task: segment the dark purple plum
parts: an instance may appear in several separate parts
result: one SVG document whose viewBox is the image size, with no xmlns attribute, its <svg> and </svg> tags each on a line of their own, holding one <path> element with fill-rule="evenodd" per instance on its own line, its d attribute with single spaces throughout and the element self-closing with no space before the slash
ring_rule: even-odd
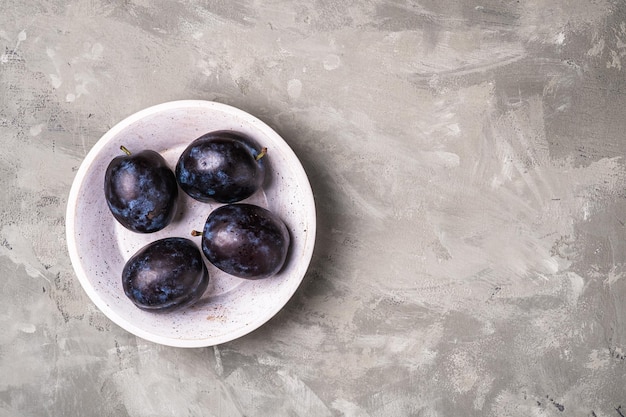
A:
<svg viewBox="0 0 626 417">
<path fill-rule="evenodd" d="M 125 294 L 139 309 L 162 312 L 177 310 L 191 305 L 198 301 L 208 287 L 209 275 L 201 253 L 195 243 L 188 239 L 176 237 L 168 237 L 147 244 L 128 260 L 124 267 L 122 274 L 122 283 Z"/>
<path fill-rule="evenodd" d="M 214 210 L 209 214 L 202 233 L 202 251 L 209 261 L 219 269 L 234 276 L 249 279 L 256 279 L 268 277 L 277 273 L 282 267 L 286 259 L 290 243 L 290 238 L 287 228 L 283 222 L 277 215 L 266 209 L 252 204 L 237 203 L 222 206 Z"/>
<path fill-rule="evenodd" d="M 194 140 L 183 152 L 180 156 L 175 169 L 176 178 L 182 190 L 194 199 L 203 202 L 209 202 L 232 203 L 240 201 L 254 194 L 263 184 L 265 177 L 265 149 L 259 149 L 253 141 L 239 133 L 230 131 L 214 131 L 206 134 Z"/>
<path fill-rule="evenodd" d="M 160 154 L 151 150 L 144 150 L 140 152 L 131 154 L 126 148 L 121 147 L 125 154 L 114 158 L 109 164 L 106 170 L 104 183 L 105 197 L 108 207 L 117 221 L 129 230 L 140 233 L 152 233 L 163 229 L 172 221 L 177 207 L 178 187 L 174 174 Z"/>
</svg>

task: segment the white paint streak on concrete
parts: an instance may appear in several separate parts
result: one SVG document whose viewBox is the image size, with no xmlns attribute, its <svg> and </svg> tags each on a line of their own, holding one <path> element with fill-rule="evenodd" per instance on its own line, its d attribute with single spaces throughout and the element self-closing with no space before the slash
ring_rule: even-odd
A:
<svg viewBox="0 0 626 417">
<path fill-rule="evenodd" d="M 332 416 L 332 412 L 316 394 L 303 381 L 293 374 L 283 371 L 278 371 L 277 375 L 283 385 L 282 389 L 290 398 L 292 408 L 296 415 L 304 415 L 309 414 L 322 417 L 325 416 Z"/>
<path fill-rule="evenodd" d="M 597 371 L 599 370 L 606 369 L 610 364 L 610 357 L 608 351 L 602 351 L 598 349 L 593 349 L 589 355 L 588 361 L 585 365 L 586 368 Z"/>
<path fill-rule="evenodd" d="M 221 353 L 218 347 L 219 346 L 214 346 L 213 348 L 215 359 L 215 371 L 218 376 L 223 376 L 223 372 L 224 372 L 222 360 L 221 355 Z"/>
<path fill-rule="evenodd" d="M 57 89 L 60 88 L 63 83 L 62 79 L 56 74 L 49 74 L 50 80 L 53 87 L 53 88 Z"/>
<path fill-rule="evenodd" d="M 600 38 L 587 52 L 587 54 L 591 56 L 600 56 L 603 52 L 605 48 L 605 42 L 603 38 Z"/>
<path fill-rule="evenodd" d="M 24 231 L 13 225 L 4 225 L 0 232 L 9 246 L 0 246 L 0 255 L 9 258 L 12 263 L 24 267 L 26 273 L 32 278 L 42 279 L 48 282 L 51 282 L 42 271 L 44 268 L 36 257 L 30 242 L 24 239 Z"/>
<path fill-rule="evenodd" d="M 555 36 L 554 42 L 558 45 L 563 45 L 565 42 L 565 35 L 562 31 Z"/>
<path fill-rule="evenodd" d="M 287 90 L 288 94 L 291 99 L 296 100 L 301 96 L 303 86 L 301 81 L 298 79 L 290 79 L 287 85 Z"/>
<path fill-rule="evenodd" d="M 327 71 L 331 71 L 337 69 L 341 65 L 341 61 L 340 57 L 334 54 L 329 54 L 324 58 L 323 62 L 323 66 Z"/>
<path fill-rule="evenodd" d="M 348 417 L 366 417 L 371 416 L 364 409 L 360 407 L 356 404 L 345 399 L 340 398 L 334 401 L 331 406 L 333 409 L 339 412 L 341 416 Z"/>
<path fill-rule="evenodd" d="M 619 71 L 622 69 L 621 60 L 620 54 L 616 51 L 611 49 L 610 54 L 610 59 L 606 64 L 606 68 L 613 68 Z"/>
<path fill-rule="evenodd" d="M 23 323 L 18 325 L 21 332 L 28 334 L 32 334 L 36 332 L 37 331 L 37 327 L 34 324 L 30 323 Z"/>
<path fill-rule="evenodd" d="M 29 132 L 31 136 L 36 136 L 40 135 L 46 125 L 44 124 L 38 124 L 34 126 L 32 126 L 29 130 Z"/>
</svg>

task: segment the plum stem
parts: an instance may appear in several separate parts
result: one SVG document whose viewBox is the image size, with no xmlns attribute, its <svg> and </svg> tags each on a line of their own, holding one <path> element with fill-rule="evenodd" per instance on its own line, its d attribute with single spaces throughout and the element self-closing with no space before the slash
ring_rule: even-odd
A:
<svg viewBox="0 0 626 417">
<path fill-rule="evenodd" d="M 202 236 L 203 234 L 203 232 L 195 230 L 192 230 L 191 233 L 192 236 Z"/>
<path fill-rule="evenodd" d="M 123 145 L 121 145 L 120 148 L 123 152 L 130 156 L 131 154 L 131 152 Z"/>
<path fill-rule="evenodd" d="M 260 152 L 256 157 L 255 160 L 258 161 L 262 158 L 267 154 L 267 148 L 265 147 L 263 147 Z"/>
</svg>

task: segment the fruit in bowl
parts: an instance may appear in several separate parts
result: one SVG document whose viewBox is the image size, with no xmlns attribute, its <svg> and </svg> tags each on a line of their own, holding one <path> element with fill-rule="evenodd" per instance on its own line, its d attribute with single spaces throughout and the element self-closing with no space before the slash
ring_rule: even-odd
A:
<svg viewBox="0 0 626 417">
<path fill-rule="evenodd" d="M 279 216 L 268 210 L 257 205 L 241 203 L 235 203 L 221 206 L 211 212 L 206 220 L 202 234 L 202 250 L 204 254 L 211 263 L 222 271 L 240 278 L 255 279 L 270 277 L 280 271 L 286 259 L 290 243 L 290 237 L 286 226 Z"/>
<path fill-rule="evenodd" d="M 123 155 L 118 156 L 111 160 L 105 172 L 104 188 L 106 202 L 112 214 L 119 223 L 130 230 L 139 233 L 152 233 L 163 229 L 172 221 L 177 207 L 178 188 L 174 174 L 160 154 L 152 150 L 143 150 L 137 153 L 132 153 L 122 145 Z"/>
<path fill-rule="evenodd" d="M 263 121 L 244 111 L 221 103 L 199 100 L 183 100 L 159 104 L 130 115 L 105 132 L 85 157 L 77 172 L 69 194 L 65 221 L 68 251 L 79 282 L 96 307 L 113 322 L 137 337 L 167 346 L 188 347 L 208 347 L 228 342 L 248 334 L 263 325 L 280 310 L 295 293 L 307 271 L 316 241 L 316 222 L 315 203 L 309 180 L 298 158 L 285 140 Z M 200 248 L 202 239 L 188 236 L 194 227 L 201 231 L 210 210 L 220 204 L 203 205 L 187 196 L 181 189 L 178 193 L 178 208 L 172 221 L 166 228 L 155 234 L 135 233 L 121 226 L 108 210 L 103 188 L 104 172 L 110 161 L 120 154 L 119 148 L 122 144 L 135 153 L 147 148 L 160 152 L 173 170 L 180 155 L 190 142 L 204 133 L 218 130 L 237 131 L 269 149 L 264 158 L 266 179 L 262 188 L 248 200 L 267 208 L 280 217 L 288 227 L 291 240 L 288 257 L 277 277 L 254 281 L 240 280 L 218 270 L 203 257 L 211 279 L 203 298 L 192 307 L 163 314 L 142 312 L 124 295 L 121 279 L 123 266 L 137 250 L 153 240 L 169 236 L 188 237 Z"/>
<path fill-rule="evenodd" d="M 169 237 L 151 242 L 142 248 L 127 261 L 122 271 L 122 283 L 125 294 L 136 306 L 143 310 L 159 312 L 171 311 L 190 306 L 199 300 L 206 290 L 209 282 L 209 275 L 199 250 L 195 243 L 188 239 L 176 237 Z"/>
<path fill-rule="evenodd" d="M 203 135 L 195 140 L 183 151 L 178 160 L 175 170 L 176 178 L 182 190 L 194 199 L 203 202 L 215 201 L 222 203 L 234 203 L 249 197 L 262 187 L 265 177 L 265 148 L 260 148 L 249 138 L 240 133 L 232 131 L 214 131 Z"/>
</svg>

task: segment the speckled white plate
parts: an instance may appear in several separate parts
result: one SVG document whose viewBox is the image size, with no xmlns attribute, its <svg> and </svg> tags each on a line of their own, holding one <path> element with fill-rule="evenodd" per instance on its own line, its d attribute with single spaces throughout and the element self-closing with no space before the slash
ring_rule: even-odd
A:
<svg viewBox="0 0 626 417">
<path fill-rule="evenodd" d="M 145 109 L 123 120 L 106 133 L 89 152 L 79 169 L 70 192 L 66 218 L 67 243 L 71 260 L 80 283 L 95 305 L 116 324 L 139 337 L 160 344 L 181 347 L 204 347 L 224 343 L 245 335 L 263 325 L 283 307 L 295 292 L 306 273 L 313 251 L 316 227 L 316 217 L 312 191 L 304 169 L 287 143 L 271 128 L 250 114 L 230 106 L 208 101 L 185 100 L 166 103 Z M 136 308 L 124 294 L 121 283 L 121 272 L 126 261 L 140 248 L 151 241 L 168 236 L 188 237 L 200 245 L 200 237 L 191 237 L 192 229 L 201 230 L 209 213 L 220 205 L 196 202 L 181 191 L 179 210 L 172 224 L 158 232 L 150 234 L 136 234 L 119 225 L 108 210 L 103 191 L 105 169 L 110 161 L 120 154 L 120 145 L 124 145 L 132 152 L 150 149 L 160 152 L 173 170 L 180 154 L 190 142 L 206 132 L 223 129 L 235 130 L 248 135 L 268 149 L 266 179 L 263 189 L 245 201 L 263 206 L 278 214 L 286 224 L 291 234 L 290 251 L 285 265 L 279 274 L 267 279 L 252 281 L 230 276 L 218 270 L 205 260 L 210 274 L 210 284 L 201 301 L 192 307 L 179 312 L 162 314 L 146 312 Z"/>
</svg>

